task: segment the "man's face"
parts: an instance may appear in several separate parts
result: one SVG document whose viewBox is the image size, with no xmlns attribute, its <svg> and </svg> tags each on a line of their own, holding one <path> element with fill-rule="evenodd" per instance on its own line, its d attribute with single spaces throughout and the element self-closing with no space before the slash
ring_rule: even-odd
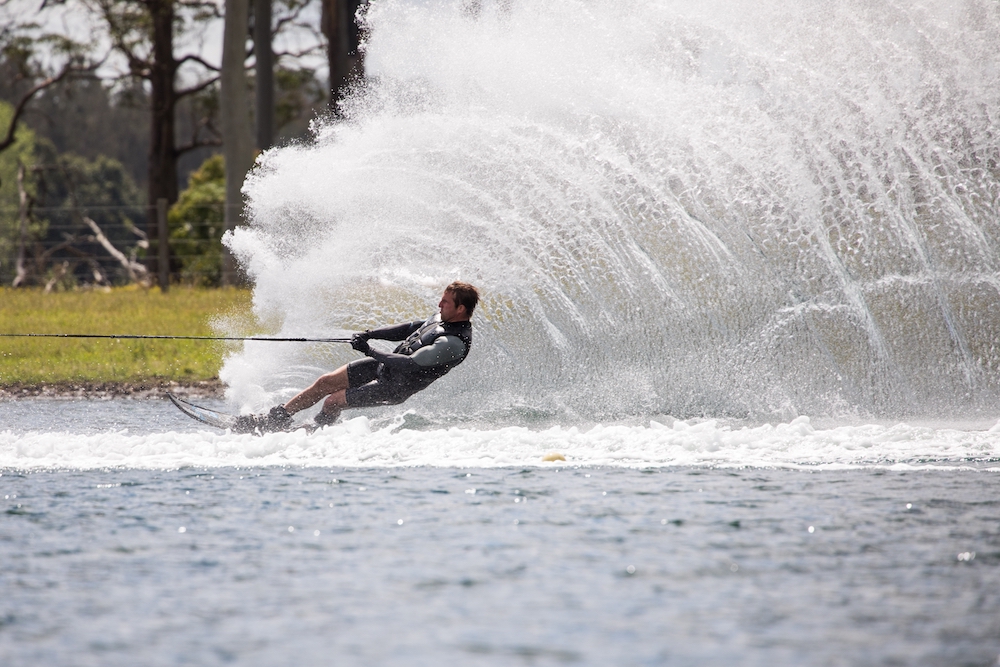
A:
<svg viewBox="0 0 1000 667">
<path fill-rule="evenodd" d="M 468 319 L 465 307 L 461 305 L 456 305 L 454 295 L 447 291 L 443 295 L 438 305 L 440 312 L 442 322 L 448 322 L 461 321 Z"/>
</svg>

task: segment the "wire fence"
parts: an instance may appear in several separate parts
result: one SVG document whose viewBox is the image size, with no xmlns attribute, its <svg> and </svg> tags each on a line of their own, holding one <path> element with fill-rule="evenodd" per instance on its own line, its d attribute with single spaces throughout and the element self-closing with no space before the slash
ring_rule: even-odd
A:
<svg viewBox="0 0 1000 667">
<path fill-rule="evenodd" d="M 167 288 L 172 285 L 215 286 L 221 284 L 223 277 L 223 205 L 210 201 L 196 210 L 196 218 L 184 218 L 174 213 L 168 215 L 164 201 L 161 206 L 137 206 L 106 204 L 51 207 L 0 207 L 0 284 L 18 287 L 41 287 L 48 291 L 86 287 L 137 284 Z M 164 236 L 167 240 L 162 246 L 159 241 Z"/>
</svg>

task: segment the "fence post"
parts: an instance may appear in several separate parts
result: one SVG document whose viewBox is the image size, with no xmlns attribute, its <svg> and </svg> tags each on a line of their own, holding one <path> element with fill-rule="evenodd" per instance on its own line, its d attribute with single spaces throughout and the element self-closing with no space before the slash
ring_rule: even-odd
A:
<svg viewBox="0 0 1000 667">
<path fill-rule="evenodd" d="M 162 293 L 166 293 L 169 289 L 169 256 L 168 237 L 167 214 L 167 200 L 160 197 L 157 201 L 158 257 L 158 273 L 159 285 Z"/>
</svg>

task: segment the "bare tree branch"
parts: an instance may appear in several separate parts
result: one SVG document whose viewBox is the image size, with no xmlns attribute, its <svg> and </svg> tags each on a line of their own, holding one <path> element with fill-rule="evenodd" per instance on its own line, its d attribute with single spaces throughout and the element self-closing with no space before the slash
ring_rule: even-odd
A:
<svg viewBox="0 0 1000 667">
<path fill-rule="evenodd" d="M 203 91 L 218 81 L 220 77 L 215 76 L 191 87 L 177 91 L 176 94 L 177 99 L 179 99 Z"/>
<path fill-rule="evenodd" d="M 83 66 L 77 65 L 71 60 L 57 73 L 35 84 L 24 94 L 15 106 L 8 128 L 4 137 L 0 142 L 0 152 L 11 146 L 15 141 L 15 135 L 18 121 L 33 97 L 42 91 L 70 76 L 92 71 L 97 68 L 97 64 Z"/>
<path fill-rule="evenodd" d="M 140 280 L 140 277 L 145 278 L 147 274 L 147 269 L 143 264 L 133 261 L 123 253 L 116 248 L 104 234 L 96 222 L 88 216 L 82 215 L 82 221 L 92 230 L 95 240 L 101 244 L 109 254 L 117 260 L 125 269 L 131 282 L 136 282 Z"/>
<path fill-rule="evenodd" d="M 188 54 L 177 60 L 177 66 L 179 67 L 187 62 L 195 62 L 201 65 L 207 69 L 215 72 L 219 72 L 220 68 L 205 61 L 199 56 L 195 54 Z"/>
<path fill-rule="evenodd" d="M 274 52 L 275 58 L 287 56 L 294 58 L 300 58 L 304 56 L 311 55 L 318 51 L 323 51 L 323 46 L 318 44 L 314 46 L 300 51 L 286 51 Z"/>
</svg>

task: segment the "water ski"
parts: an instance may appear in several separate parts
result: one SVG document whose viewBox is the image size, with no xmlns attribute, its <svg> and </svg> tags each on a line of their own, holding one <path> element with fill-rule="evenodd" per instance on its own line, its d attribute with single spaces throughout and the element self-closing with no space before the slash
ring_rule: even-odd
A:
<svg viewBox="0 0 1000 667">
<path fill-rule="evenodd" d="M 179 410 L 191 418 L 214 427 L 222 429 L 233 430 L 236 425 L 237 416 L 220 412 L 199 406 L 168 392 L 167 396 Z M 304 429 L 310 432 L 317 430 L 317 425 L 308 423 L 304 424 L 292 425 L 284 430 L 289 431 Z M 256 435 L 263 435 L 258 431 L 251 431 Z"/>
<path fill-rule="evenodd" d="M 233 427 L 236 420 L 236 416 L 216 411 L 193 404 L 171 393 L 167 393 L 168 397 L 176 407 L 188 416 L 200 422 L 222 429 L 229 429 Z"/>
</svg>

